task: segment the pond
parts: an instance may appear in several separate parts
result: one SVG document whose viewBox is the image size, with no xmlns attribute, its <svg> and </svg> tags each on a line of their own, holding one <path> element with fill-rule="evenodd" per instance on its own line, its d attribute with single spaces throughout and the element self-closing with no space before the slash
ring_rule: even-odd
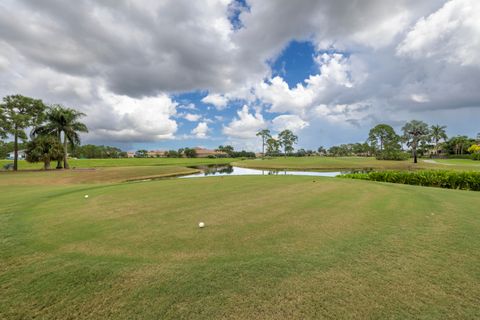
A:
<svg viewBox="0 0 480 320">
<path fill-rule="evenodd" d="M 190 167 L 203 171 L 199 173 L 182 176 L 179 178 L 194 178 L 212 176 L 228 176 L 251 175 L 285 175 L 308 176 L 334 177 L 343 173 L 341 172 L 327 172 L 305 171 L 298 171 L 266 169 L 254 169 L 244 168 L 227 165 L 222 165 L 220 166 L 200 166 Z"/>
</svg>

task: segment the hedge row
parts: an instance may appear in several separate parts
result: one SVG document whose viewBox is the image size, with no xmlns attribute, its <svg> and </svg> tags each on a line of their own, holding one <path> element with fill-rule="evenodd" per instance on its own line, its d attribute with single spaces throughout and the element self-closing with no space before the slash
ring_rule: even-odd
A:
<svg viewBox="0 0 480 320">
<path fill-rule="evenodd" d="M 395 183 L 414 185 L 435 187 L 476 191 L 480 191 L 480 172 L 464 172 L 437 170 L 428 170 L 423 171 L 384 171 L 364 173 L 353 173 L 339 176 L 343 178 L 348 178 L 386 182 Z"/>
</svg>

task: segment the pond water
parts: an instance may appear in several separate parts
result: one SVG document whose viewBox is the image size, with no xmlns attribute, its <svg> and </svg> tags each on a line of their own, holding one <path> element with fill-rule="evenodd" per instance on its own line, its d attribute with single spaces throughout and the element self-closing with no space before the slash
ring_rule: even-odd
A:
<svg viewBox="0 0 480 320">
<path fill-rule="evenodd" d="M 334 177 L 339 175 L 343 172 L 327 172 L 305 171 L 289 171 L 283 170 L 263 169 L 251 169 L 238 167 L 227 165 L 220 166 L 200 166 L 190 167 L 201 170 L 202 172 L 194 174 L 182 176 L 179 178 L 194 178 L 212 176 L 227 176 L 250 175 L 288 175 L 307 176 L 311 176 Z"/>
</svg>

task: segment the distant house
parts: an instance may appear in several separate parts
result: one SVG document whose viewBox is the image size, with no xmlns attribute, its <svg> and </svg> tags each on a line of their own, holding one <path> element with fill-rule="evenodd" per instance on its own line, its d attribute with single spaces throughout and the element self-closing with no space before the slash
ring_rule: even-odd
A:
<svg viewBox="0 0 480 320">
<path fill-rule="evenodd" d="M 226 157 L 227 155 L 227 153 L 219 151 L 212 150 L 198 147 L 194 148 L 195 152 L 196 150 L 197 157 L 204 158 L 211 156 L 220 157 Z"/>
<path fill-rule="evenodd" d="M 151 158 L 164 157 L 166 156 L 166 151 L 158 150 L 152 150 L 147 152 L 147 157 Z"/>
<path fill-rule="evenodd" d="M 23 160 L 27 157 L 26 156 L 25 150 L 18 150 L 18 158 L 19 160 Z M 14 153 L 13 151 L 9 153 L 8 154 L 7 159 L 10 160 L 14 160 Z"/>
<path fill-rule="evenodd" d="M 134 158 L 135 157 L 135 153 L 136 152 L 130 151 L 128 152 L 127 153 L 127 158 Z"/>
</svg>

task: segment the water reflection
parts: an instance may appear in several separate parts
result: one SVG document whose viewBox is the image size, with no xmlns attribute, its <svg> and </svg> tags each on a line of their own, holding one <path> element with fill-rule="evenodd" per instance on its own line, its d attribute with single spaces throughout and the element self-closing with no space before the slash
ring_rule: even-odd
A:
<svg viewBox="0 0 480 320">
<path fill-rule="evenodd" d="M 313 176 L 334 177 L 343 173 L 339 172 L 326 172 L 304 171 L 288 171 L 284 170 L 264 169 L 253 169 L 237 167 L 229 165 L 214 165 L 212 166 L 200 166 L 190 167 L 201 170 L 202 172 L 194 174 L 183 176 L 180 178 L 191 178 L 211 176 L 244 175 L 286 175 L 309 176 Z"/>
</svg>

